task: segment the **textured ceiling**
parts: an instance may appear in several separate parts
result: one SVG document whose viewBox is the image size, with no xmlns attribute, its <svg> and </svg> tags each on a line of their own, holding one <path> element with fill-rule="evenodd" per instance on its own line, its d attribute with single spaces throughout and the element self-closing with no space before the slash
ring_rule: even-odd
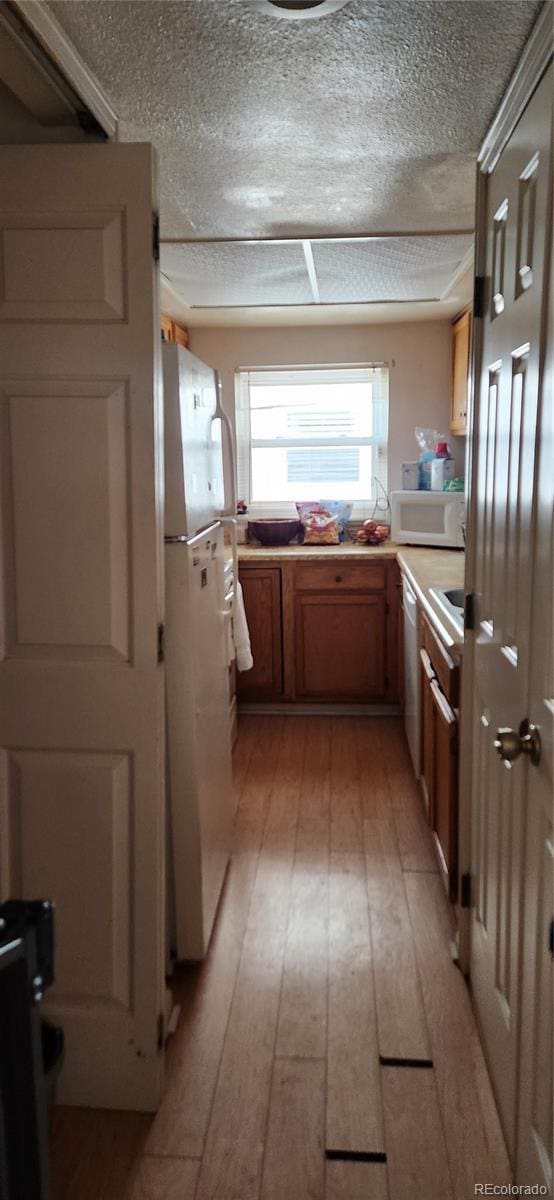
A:
<svg viewBox="0 0 554 1200">
<path fill-rule="evenodd" d="M 311 284 L 302 242 L 267 243 L 263 242 L 164 244 L 161 249 L 161 271 L 190 307 L 229 307 L 290 305 L 371 303 L 399 301 L 425 301 L 441 298 L 463 259 L 471 252 L 473 238 L 466 235 L 437 236 L 347 241 L 316 241 L 307 244 L 314 265 Z"/>
<path fill-rule="evenodd" d="M 541 6 L 529 0 L 352 0 L 334 14 L 306 22 L 277 19 L 249 0 L 62 0 L 49 6 L 103 86 L 120 117 L 121 138 L 152 141 L 159 147 L 162 237 L 277 237 L 281 235 L 354 234 L 385 231 L 469 229 L 473 226 L 474 158 Z"/>
</svg>

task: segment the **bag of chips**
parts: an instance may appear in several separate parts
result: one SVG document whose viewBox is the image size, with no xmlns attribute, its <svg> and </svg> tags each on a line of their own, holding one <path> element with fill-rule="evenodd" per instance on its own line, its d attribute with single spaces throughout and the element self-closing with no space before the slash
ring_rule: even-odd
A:
<svg viewBox="0 0 554 1200">
<path fill-rule="evenodd" d="M 345 539 L 345 527 L 351 513 L 352 505 L 341 501 L 296 502 L 297 511 L 304 530 L 303 543 L 308 544 L 337 544 Z"/>
<path fill-rule="evenodd" d="M 318 502 L 297 502 L 296 506 L 299 518 L 302 523 L 304 532 L 303 544 L 338 544 L 340 539 L 340 525 L 338 517 L 332 514 L 322 505 Z"/>
</svg>

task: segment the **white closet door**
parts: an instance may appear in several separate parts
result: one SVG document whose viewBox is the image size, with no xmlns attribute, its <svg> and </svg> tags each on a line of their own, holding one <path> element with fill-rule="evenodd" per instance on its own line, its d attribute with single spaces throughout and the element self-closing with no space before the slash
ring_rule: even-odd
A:
<svg viewBox="0 0 554 1200">
<path fill-rule="evenodd" d="M 477 459 L 476 532 L 476 626 L 474 657 L 472 814 L 474 897 L 471 934 L 471 979 L 479 1022 L 511 1160 L 516 1158 L 522 955 L 521 919 L 530 902 L 529 875 L 539 870 L 539 861 L 523 861 L 531 776 L 535 769 L 524 754 L 512 763 L 502 762 L 493 745 L 502 726 L 516 730 L 529 714 L 530 630 L 535 623 L 545 640 L 552 610 L 546 606 L 531 609 L 533 569 L 533 523 L 544 351 L 548 236 L 550 216 L 550 159 L 552 70 L 543 78 L 487 180 L 486 223 L 487 255 L 481 374 L 477 384 L 476 424 L 473 449 Z"/>
<path fill-rule="evenodd" d="M 550 293 L 548 308 L 548 343 L 546 348 L 539 425 L 539 459 L 536 489 L 536 516 L 533 573 L 533 597 L 530 632 L 531 658 L 528 714 L 530 722 L 540 728 L 541 754 L 539 763 L 528 770 L 525 829 L 521 1026 L 517 1175 L 518 1181 L 546 1186 L 551 1197 L 553 1189 L 553 1030 L 554 1005 L 551 921 L 554 917 L 554 844 L 553 821 L 554 773 L 553 765 L 554 659 L 552 609 L 552 589 L 554 577 L 554 410 L 554 358 L 553 299 Z"/>
<path fill-rule="evenodd" d="M 51 897 L 56 904 L 56 981 L 44 1004 L 50 1015 L 64 1026 L 67 1050 L 58 1096 L 63 1103 L 149 1110 L 158 1106 L 164 1058 L 158 1044 L 163 998 L 164 925 L 163 669 L 157 662 L 157 628 L 161 613 L 161 517 L 159 347 L 157 284 L 152 245 L 154 162 L 150 145 L 106 145 L 0 147 L 0 482 L 1 490 L 0 757 L 0 859 L 2 896 Z"/>
</svg>

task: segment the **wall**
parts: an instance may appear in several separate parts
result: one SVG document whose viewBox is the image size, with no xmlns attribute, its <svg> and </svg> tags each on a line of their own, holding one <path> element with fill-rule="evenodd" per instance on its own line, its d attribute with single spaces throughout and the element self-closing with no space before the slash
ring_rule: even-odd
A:
<svg viewBox="0 0 554 1200">
<path fill-rule="evenodd" d="M 358 326 L 330 326 L 287 328 L 193 328 L 189 330 L 191 351 L 221 372 L 224 404 L 230 415 L 234 417 L 234 372 L 238 367 L 348 364 L 376 361 L 388 362 L 390 367 L 389 408 L 389 490 L 401 487 L 401 462 L 418 457 L 413 426 L 427 426 L 448 432 L 451 373 L 451 327 L 449 321 L 430 321 L 388 325 Z M 451 438 L 457 476 L 464 473 L 465 438 Z"/>
</svg>

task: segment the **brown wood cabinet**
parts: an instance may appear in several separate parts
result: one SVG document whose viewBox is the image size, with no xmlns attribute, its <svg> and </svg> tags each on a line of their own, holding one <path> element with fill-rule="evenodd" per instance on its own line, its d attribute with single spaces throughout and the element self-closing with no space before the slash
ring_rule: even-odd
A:
<svg viewBox="0 0 554 1200">
<path fill-rule="evenodd" d="M 457 895 L 458 807 L 458 715 L 449 700 L 458 695 L 459 681 L 459 669 L 438 641 L 424 617 L 422 633 L 423 647 L 420 652 L 421 704 L 421 759 L 422 763 L 421 786 L 430 825 L 434 832 L 441 870 L 450 899 L 454 901 Z"/>
<path fill-rule="evenodd" d="M 160 322 L 162 341 L 176 343 L 188 349 L 189 340 L 188 330 L 176 322 L 167 314 L 161 312 Z"/>
<path fill-rule="evenodd" d="M 254 665 L 250 671 L 237 673 L 237 694 L 241 701 L 274 701 L 283 699 L 283 666 L 281 572 L 278 566 L 249 566 L 239 571 L 250 635 Z"/>
<path fill-rule="evenodd" d="M 241 563 L 240 572 L 255 664 L 253 670 L 239 675 L 238 693 L 241 701 L 302 701 L 370 704 L 378 702 L 393 703 L 398 702 L 398 617 L 399 571 L 394 559 L 362 561 L 331 556 L 328 561 L 279 560 L 277 555 L 275 563 L 259 565 L 252 561 Z"/>
<path fill-rule="evenodd" d="M 166 314 L 162 313 L 160 320 L 161 332 L 162 340 L 166 342 L 171 342 L 174 340 L 173 335 L 173 320 Z"/>
<path fill-rule="evenodd" d="M 456 435 L 465 435 L 467 431 L 467 419 L 472 315 L 469 306 L 452 322 L 452 382 L 450 420 L 450 431 Z"/>
<path fill-rule="evenodd" d="M 311 593 L 296 593 L 295 604 L 295 669 L 296 697 L 303 699 L 365 703 L 384 699 L 386 688 L 385 665 L 385 637 L 386 603 L 384 595 Z"/>
<path fill-rule="evenodd" d="M 184 327 L 173 321 L 173 341 L 185 348 L 188 348 L 189 340 L 188 332 Z"/>
</svg>

